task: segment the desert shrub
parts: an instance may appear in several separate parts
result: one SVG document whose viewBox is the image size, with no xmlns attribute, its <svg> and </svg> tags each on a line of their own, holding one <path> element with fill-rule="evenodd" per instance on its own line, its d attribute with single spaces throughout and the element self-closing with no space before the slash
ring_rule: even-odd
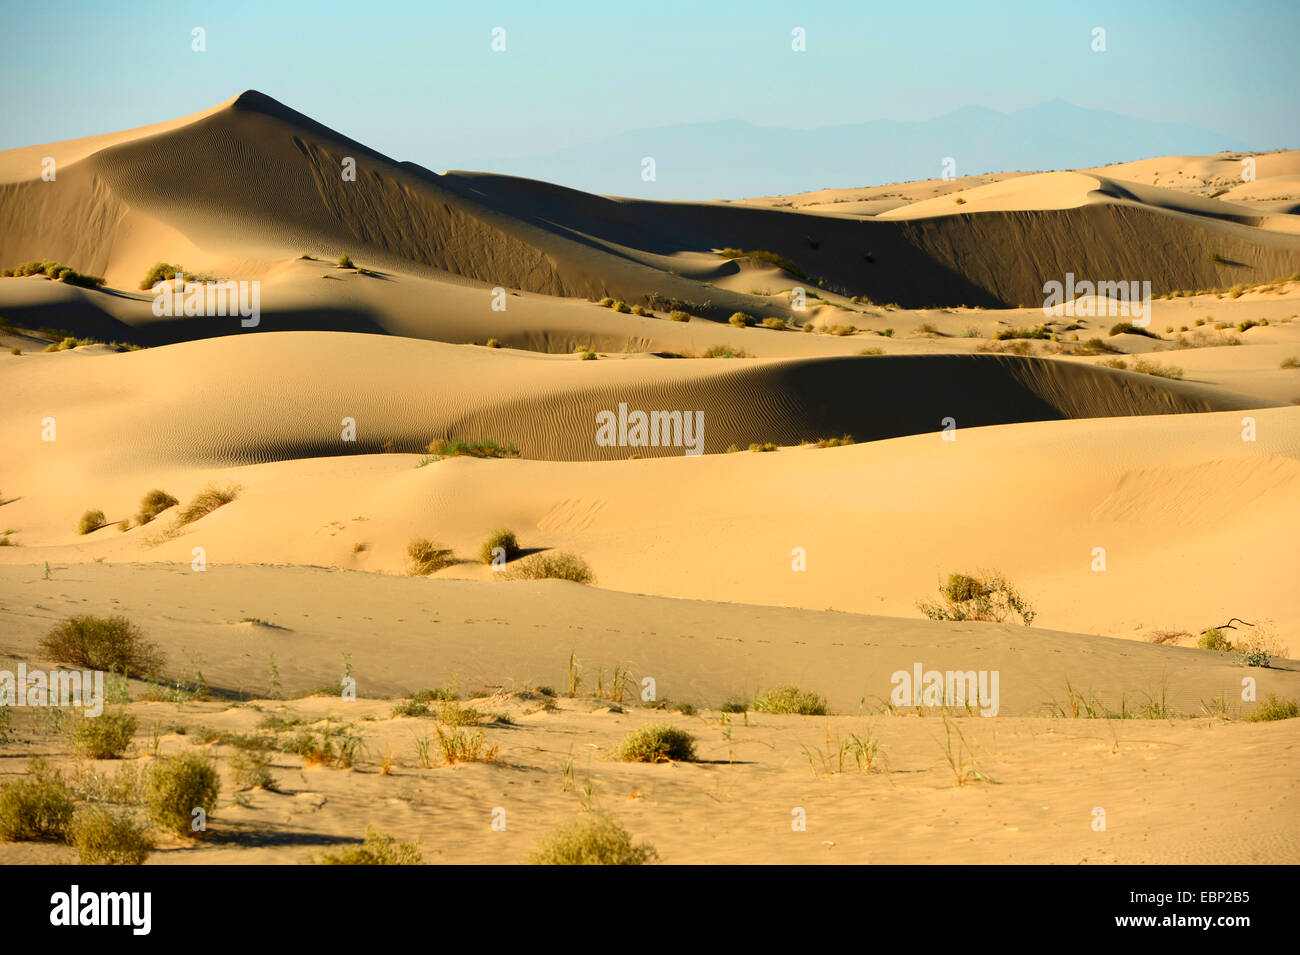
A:
<svg viewBox="0 0 1300 955">
<path fill-rule="evenodd" d="M 1132 334 L 1141 335 L 1146 337 L 1158 339 L 1160 337 L 1146 328 L 1136 326 L 1129 322 L 1121 322 L 1113 325 L 1109 331 L 1109 336 L 1115 336 L 1121 334 Z"/>
<path fill-rule="evenodd" d="M 844 337 L 855 334 L 857 330 L 855 326 L 851 325 L 832 324 L 824 327 L 824 332 L 838 337 Z"/>
<path fill-rule="evenodd" d="M 532 555 L 517 562 L 505 572 L 505 576 L 510 580 L 532 579 L 561 579 L 589 585 L 595 581 L 594 573 L 581 557 L 567 552 L 545 552 Z"/>
<path fill-rule="evenodd" d="M 578 349 L 575 353 L 579 356 L 580 360 L 595 360 L 597 357 L 597 353 L 589 347 L 587 347 Z"/>
<path fill-rule="evenodd" d="M 800 690 L 794 685 L 783 685 L 759 693 L 753 701 L 752 708 L 758 712 L 807 715 L 826 715 L 828 711 L 825 698 L 814 692 Z"/>
<path fill-rule="evenodd" d="M 1198 639 L 1197 646 L 1202 649 L 1224 652 L 1232 652 L 1233 646 L 1219 628 L 1213 628 L 1203 633 Z"/>
<path fill-rule="evenodd" d="M 178 499 L 160 489 L 154 489 L 146 494 L 141 500 L 140 509 L 136 517 L 137 524 L 142 525 L 149 523 L 161 512 L 179 503 Z"/>
<path fill-rule="evenodd" d="M 450 765 L 462 762 L 493 762 L 497 760 L 498 748 L 496 744 L 487 745 L 482 731 L 468 732 L 454 725 L 445 730 L 442 725 L 434 725 L 445 762 Z"/>
<path fill-rule="evenodd" d="M 828 448 L 853 445 L 855 443 L 852 436 L 846 434 L 839 438 L 825 438 L 819 439 L 816 443 L 817 448 Z"/>
<path fill-rule="evenodd" d="M 343 254 L 338 257 L 337 263 L 339 268 L 350 269 L 355 269 L 356 267 L 354 263 L 347 254 Z"/>
<path fill-rule="evenodd" d="M 1271 663 L 1271 658 L 1268 652 L 1260 647 L 1255 646 L 1251 647 L 1241 648 L 1240 652 L 1239 661 L 1243 666 L 1269 668 Z"/>
<path fill-rule="evenodd" d="M 706 358 L 747 358 L 752 356 L 743 349 L 735 349 L 730 346 L 724 345 L 712 345 L 699 357 Z"/>
<path fill-rule="evenodd" d="M 445 548 L 426 538 L 415 538 L 409 542 L 407 552 L 410 563 L 409 574 L 422 576 L 431 574 L 455 563 L 454 555 L 451 549 Z"/>
<path fill-rule="evenodd" d="M 746 313 L 740 312 L 734 312 L 729 319 L 729 323 L 735 327 L 742 328 L 752 325 L 754 321 L 754 317 Z"/>
<path fill-rule="evenodd" d="M 633 844 L 630 835 L 618 821 L 608 814 L 598 814 L 579 819 L 562 827 L 543 839 L 527 858 L 530 865 L 644 865 L 658 862 L 659 858 L 655 850 L 647 843 Z"/>
<path fill-rule="evenodd" d="M 1300 704 L 1295 700 L 1286 700 L 1280 699 L 1270 692 L 1254 711 L 1245 718 L 1249 721 L 1258 722 L 1275 721 L 1300 717 Z"/>
<path fill-rule="evenodd" d="M 270 774 L 270 757 L 264 750 L 253 748 L 238 748 L 229 757 L 228 764 L 237 785 L 246 788 L 254 788 L 273 789 L 275 785 L 274 777 Z"/>
<path fill-rule="evenodd" d="M 1285 359 L 1281 362 L 1280 367 L 1282 369 L 1293 369 L 1300 368 L 1300 357 L 1292 356 Z"/>
<path fill-rule="evenodd" d="M 694 736 L 686 731 L 667 724 L 650 724 L 633 731 L 612 751 L 615 758 L 626 761 L 656 762 L 677 761 L 691 762 L 696 760 Z"/>
<path fill-rule="evenodd" d="M 500 548 L 503 552 L 504 561 L 508 562 L 518 557 L 521 552 L 516 536 L 513 531 L 503 528 L 492 532 L 485 541 L 480 549 L 479 558 L 482 563 L 492 565 L 495 549 Z"/>
<path fill-rule="evenodd" d="M 653 317 L 654 313 L 642 306 L 638 305 L 632 307 L 632 314 L 643 317 Z"/>
<path fill-rule="evenodd" d="M 869 347 L 858 352 L 859 355 L 864 356 L 880 356 L 886 353 L 884 349 L 879 347 Z"/>
<path fill-rule="evenodd" d="M 976 576 L 959 573 L 950 574 L 946 583 L 939 588 L 941 600 L 937 602 L 920 601 L 917 605 L 925 616 L 933 620 L 1004 622 L 1012 613 L 1020 616 L 1025 626 L 1030 626 L 1036 614 L 1025 599 L 1005 577 L 996 572 L 982 572 Z"/>
<path fill-rule="evenodd" d="M 50 770 L 40 758 L 34 758 L 29 761 L 28 776 L 0 785 L 0 841 L 25 841 L 63 838 L 74 809 L 72 798 L 62 777 L 57 771 Z"/>
<path fill-rule="evenodd" d="M 144 863 L 154 846 L 145 826 L 140 825 L 129 815 L 116 813 L 102 806 L 90 804 L 80 807 L 73 816 L 67 832 L 68 843 L 78 850 L 80 864 L 86 865 L 139 865 Z"/>
<path fill-rule="evenodd" d="M 144 639 L 142 631 L 124 616 L 103 618 L 84 615 L 69 618 L 56 625 L 42 638 L 40 646 L 43 652 L 57 662 L 65 665 L 109 672 L 147 674 L 162 668 L 163 658 L 156 645 Z"/>
<path fill-rule="evenodd" d="M 745 251 L 737 248 L 724 248 L 720 253 L 723 257 L 732 258 L 748 258 L 769 263 L 799 278 L 808 280 L 807 274 L 791 260 L 776 253 L 766 250 Z"/>
<path fill-rule="evenodd" d="M 149 270 L 139 286 L 140 290 L 152 290 L 157 283 L 168 280 L 174 280 L 174 276 L 178 273 L 184 276 L 184 269 L 179 265 L 173 265 L 161 262 L 156 264 Z"/>
<path fill-rule="evenodd" d="M 502 343 L 498 339 L 494 338 L 490 338 L 486 343 L 486 347 L 496 349 L 502 348 Z"/>
<path fill-rule="evenodd" d="M 421 865 L 423 861 L 418 842 L 404 843 L 392 836 L 368 826 L 363 844 L 343 847 L 323 854 L 315 861 L 321 865 Z"/>
<path fill-rule="evenodd" d="M 997 340 L 1022 339 L 1049 339 L 1051 335 L 1050 331 L 1044 326 L 1038 326 L 1034 328 L 1011 328 L 998 330 L 993 337 Z"/>
<path fill-rule="evenodd" d="M 616 301 L 611 297 L 606 296 L 600 299 L 598 303 L 600 305 L 607 308 L 612 307 Z"/>
<path fill-rule="evenodd" d="M 751 704 L 746 700 L 738 698 L 731 698 L 724 702 L 720 707 L 720 711 L 724 713 L 746 713 L 750 708 Z"/>
<path fill-rule="evenodd" d="M 79 520 L 77 530 L 79 535 L 86 535 L 96 530 L 105 525 L 106 521 L 106 516 L 102 510 L 87 510 Z"/>
<path fill-rule="evenodd" d="M 765 443 L 751 443 L 748 448 L 749 451 L 754 452 L 773 452 L 778 450 L 778 446 L 770 441 Z"/>
<path fill-rule="evenodd" d="M 449 439 L 435 439 L 428 444 L 426 450 L 431 454 L 443 457 L 467 456 L 482 457 L 515 457 L 520 455 L 519 449 L 512 443 L 501 444 L 492 439 L 468 440 L 451 438 Z"/>
<path fill-rule="evenodd" d="M 1170 365 L 1164 365 L 1155 361 L 1143 358 L 1136 361 L 1134 368 L 1135 372 L 1163 378 L 1181 380 L 1184 375 L 1183 369 Z"/>
<path fill-rule="evenodd" d="M 137 727 L 137 719 L 125 711 L 110 712 L 106 711 L 97 717 L 82 715 L 71 718 L 65 725 L 67 734 L 78 756 L 91 759 L 119 759 L 129 746 Z"/>
<path fill-rule="evenodd" d="M 769 317 L 762 320 L 762 326 L 776 330 L 785 330 L 788 324 L 781 318 Z"/>
<path fill-rule="evenodd" d="M 239 484 L 231 483 L 222 488 L 212 483 L 203 489 L 176 515 L 177 526 L 184 526 L 200 519 L 210 513 L 236 499 L 241 489 Z"/>
<path fill-rule="evenodd" d="M 632 312 L 632 308 L 624 301 L 619 300 L 614 302 L 612 306 L 609 306 L 616 312 L 628 314 Z"/>
<path fill-rule="evenodd" d="M 176 756 L 167 757 L 152 765 L 145 776 L 145 801 L 151 821 L 163 828 L 180 836 L 194 838 L 197 832 L 192 827 L 195 808 L 202 808 L 206 817 L 211 815 L 220 791 L 220 780 L 216 769 L 208 759 L 196 753 L 187 753 Z"/>
<path fill-rule="evenodd" d="M 687 312 L 680 310 L 672 310 L 668 316 L 671 321 L 678 322 L 688 322 L 691 316 Z"/>
</svg>

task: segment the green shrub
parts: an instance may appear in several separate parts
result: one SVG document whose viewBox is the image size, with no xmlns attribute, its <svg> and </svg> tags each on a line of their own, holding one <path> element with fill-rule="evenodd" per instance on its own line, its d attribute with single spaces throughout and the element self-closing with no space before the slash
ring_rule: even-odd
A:
<svg viewBox="0 0 1300 955">
<path fill-rule="evenodd" d="M 157 283 L 163 281 L 174 280 L 175 275 L 179 273 L 184 277 L 184 269 L 179 265 L 175 265 L 159 262 L 149 270 L 139 286 L 141 290 L 152 290 Z"/>
<path fill-rule="evenodd" d="M 125 711 L 112 712 L 106 711 L 97 717 L 83 715 L 72 717 L 66 725 L 66 730 L 76 752 L 81 757 L 91 759 L 119 759 L 129 746 L 137 727 L 137 719 Z"/>
<path fill-rule="evenodd" d="M 154 848 L 146 827 L 140 825 L 129 815 L 115 813 L 102 806 L 90 804 L 80 807 L 73 816 L 67 833 L 68 841 L 78 851 L 80 863 L 84 865 L 141 865 Z"/>
<path fill-rule="evenodd" d="M 322 854 L 315 862 L 322 865 L 419 865 L 423 863 L 418 841 L 413 843 L 404 843 L 368 825 L 364 842 L 360 845 L 347 846 Z"/>
<path fill-rule="evenodd" d="M 1201 635 L 1198 639 L 1197 646 L 1202 649 L 1224 652 L 1233 652 L 1233 646 L 1219 628 L 1212 628 Z"/>
<path fill-rule="evenodd" d="M 1282 700 L 1270 692 L 1254 711 L 1245 718 L 1249 721 L 1261 722 L 1300 718 L 1300 704 L 1295 700 Z"/>
<path fill-rule="evenodd" d="M 589 566 L 579 556 L 566 552 L 545 552 L 536 554 L 517 562 L 504 573 L 507 579 L 515 580 L 526 579 L 556 579 L 567 580 L 583 584 L 594 584 L 595 578 Z"/>
<path fill-rule="evenodd" d="M 753 709 L 758 712 L 806 715 L 826 715 L 828 711 L 825 698 L 811 691 L 802 691 L 792 685 L 782 685 L 760 693 L 756 697 L 753 703 Z"/>
<path fill-rule="evenodd" d="M 415 538 L 408 543 L 407 553 L 411 563 L 409 573 L 418 576 L 428 575 L 452 565 L 456 562 L 453 551 L 425 538 Z"/>
<path fill-rule="evenodd" d="M 729 323 L 734 326 L 740 328 L 746 327 L 754 323 L 754 317 L 746 313 L 740 312 L 734 312 L 729 319 Z"/>
<path fill-rule="evenodd" d="M 106 516 L 102 510 L 87 510 L 79 520 L 77 529 L 79 535 L 86 535 L 96 530 L 105 525 L 106 521 Z"/>
<path fill-rule="evenodd" d="M 140 509 L 136 517 L 137 524 L 142 525 L 149 523 L 163 511 L 179 503 L 178 499 L 160 489 L 154 489 L 146 494 L 141 500 Z"/>
<path fill-rule="evenodd" d="M 0 841 L 21 841 L 62 839 L 73 814 L 73 801 L 61 774 L 48 768 L 42 759 L 29 759 L 28 776 L 0 785 Z"/>
<path fill-rule="evenodd" d="M 495 551 L 499 547 L 503 552 L 503 556 L 505 563 L 513 560 L 519 556 L 521 552 L 516 536 L 513 531 L 503 528 L 491 533 L 480 549 L 479 558 L 482 563 L 492 565 Z"/>
<path fill-rule="evenodd" d="M 619 300 L 620 301 L 615 301 L 611 307 L 615 312 L 624 313 L 631 313 L 632 309 L 626 302 Z"/>
<path fill-rule="evenodd" d="M 667 724 L 650 724 L 637 729 L 627 736 L 613 752 L 615 758 L 626 761 L 657 762 L 676 761 L 693 762 L 696 758 L 693 734 Z"/>
<path fill-rule="evenodd" d="M 176 516 L 177 526 L 183 526 L 196 521 L 236 499 L 241 489 L 240 485 L 233 482 L 223 487 L 211 483 L 200 491 Z"/>
<path fill-rule="evenodd" d="M 527 858 L 530 865 L 644 865 L 658 862 L 659 858 L 655 850 L 647 843 L 633 844 L 630 835 L 616 819 L 605 813 L 582 818 L 559 829 L 543 839 Z"/>
<path fill-rule="evenodd" d="M 1037 614 L 1024 598 L 1008 580 L 997 572 L 982 572 L 978 575 L 951 573 L 946 584 L 938 588 L 942 599 L 938 602 L 919 601 L 917 606 L 927 618 L 935 620 L 1004 622 L 1012 613 L 1020 616 L 1025 627 L 1030 625 Z"/>
<path fill-rule="evenodd" d="M 56 662 L 70 666 L 112 672 L 146 675 L 162 668 L 163 657 L 155 644 L 144 640 L 142 631 L 124 616 L 115 616 L 104 618 L 85 615 L 68 618 L 55 626 L 41 639 L 41 650 Z"/>
<path fill-rule="evenodd" d="M 220 780 L 216 769 L 208 759 L 196 753 L 187 753 L 176 756 L 167 757 L 152 765 L 145 776 L 145 801 L 152 822 L 165 829 L 182 837 L 195 838 L 198 832 L 193 827 L 195 809 L 202 808 L 206 817 L 211 815 L 220 791 Z"/>
</svg>

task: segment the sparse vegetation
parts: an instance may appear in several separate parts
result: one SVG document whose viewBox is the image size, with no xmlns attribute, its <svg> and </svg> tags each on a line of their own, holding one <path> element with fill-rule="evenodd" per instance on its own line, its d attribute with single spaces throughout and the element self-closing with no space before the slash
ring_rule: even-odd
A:
<svg viewBox="0 0 1300 955">
<path fill-rule="evenodd" d="M 502 528 L 492 532 L 485 541 L 480 550 L 479 558 L 482 563 L 491 565 L 498 554 L 494 553 L 500 548 L 501 558 L 505 563 L 515 559 L 520 555 L 521 550 L 516 536 L 512 530 Z"/>
<path fill-rule="evenodd" d="M 805 281 L 809 281 L 809 277 L 802 269 L 789 259 L 776 253 L 766 250 L 745 251 L 737 248 L 724 248 L 718 253 L 727 258 L 748 258 L 754 260 L 766 262 L 779 268 Z"/>
<path fill-rule="evenodd" d="M 759 443 L 758 442 L 749 444 L 748 451 L 759 453 L 770 452 L 774 452 L 778 450 L 778 446 L 773 442 Z"/>
<path fill-rule="evenodd" d="M 780 714 L 817 715 L 828 715 L 826 699 L 815 692 L 801 690 L 794 685 L 781 685 L 759 693 L 755 698 L 752 705 L 753 711 Z"/>
<path fill-rule="evenodd" d="M 739 328 L 744 328 L 754 324 L 754 317 L 745 312 L 735 312 L 730 317 L 728 321 L 733 326 Z"/>
<path fill-rule="evenodd" d="M 1130 322 L 1121 322 L 1112 326 L 1109 332 L 1110 337 L 1122 334 L 1130 334 L 1141 335 L 1149 338 L 1158 339 L 1160 337 L 1146 328 L 1137 326 Z"/>
<path fill-rule="evenodd" d="M 323 853 L 315 862 L 322 865 L 417 865 L 424 864 L 418 841 L 410 843 L 401 842 L 394 837 L 368 826 L 364 842 L 359 845 L 347 846 Z"/>
<path fill-rule="evenodd" d="M 43 274 L 51 280 L 86 288 L 96 288 L 105 284 L 105 278 L 78 272 L 71 268 L 50 260 L 27 262 L 3 272 L 4 277 L 20 277 Z"/>
<path fill-rule="evenodd" d="M 509 442 L 502 444 L 492 439 L 466 440 L 454 438 L 436 439 L 428 443 L 426 450 L 431 454 L 440 457 L 470 456 L 484 458 L 516 457 L 520 455 L 520 451 L 514 444 Z"/>
<path fill-rule="evenodd" d="M 1018 615 L 1025 626 L 1031 625 L 1036 613 L 1025 599 L 1005 577 L 996 572 L 982 572 L 976 575 L 950 573 L 947 582 L 939 588 L 941 600 L 937 602 L 921 601 L 916 605 L 927 618 L 934 620 L 1003 622 L 1013 614 Z"/>
<path fill-rule="evenodd" d="M 452 565 L 456 562 L 453 552 L 426 538 L 415 538 L 408 543 L 407 552 L 410 563 L 409 574 L 415 576 L 426 576 Z"/>
<path fill-rule="evenodd" d="M 139 290 L 152 290 L 157 283 L 170 280 L 174 281 L 176 275 L 180 274 L 184 281 L 185 274 L 182 266 L 159 262 L 148 271 L 139 286 Z"/>
<path fill-rule="evenodd" d="M 761 324 L 765 327 L 776 330 L 784 330 L 788 327 L 784 319 L 773 317 L 764 318 Z"/>
<path fill-rule="evenodd" d="M 582 558 L 567 552 L 544 552 L 535 554 L 514 563 L 504 574 L 507 579 L 516 580 L 561 579 L 583 584 L 595 583 L 594 573 Z"/>
<path fill-rule="evenodd" d="M 129 747 L 137 726 L 136 718 L 123 710 L 115 712 L 106 711 L 95 717 L 81 715 L 70 717 L 64 727 L 76 753 L 83 758 L 94 759 L 119 759 Z"/>
<path fill-rule="evenodd" d="M 220 789 L 220 780 L 216 769 L 206 757 L 196 753 L 186 753 L 181 755 L 165 757 L 151 766 L 145 776 L 145 801 L 152 822 L 178 836 L 195 838 L 198 834 L 196 809 L 202 809 L 204 817 L 212 815 Z"/>
<path fill-rule="evenodd" d="M 686 731 L 667 724 L 649 724 L 633 731 L 613 751 L 614 758 L 626 761 L 655 762 L 681 761 L 690 763 L 696 759 L 694 736 Z"/>
<path fill-rule="evenodd" d="M 57 662 L 69 666 L 120 673 L 148 674 L 162 668 L 163 658 L 156 645 L 145 640 L 140 629 L 123 615 L 104 618 L 85 615 L 69 618 L 54 626 L 41 640 L 41 651 Z"/>
<path fill-rule="evenodd" d="M 613 817 L 607 814 L 597 814 L 581 818 L 559 829 L 543 839 L 528 857 L 528 862 L 533 865 L 644 865 L 658 862 L 659 858 L 655 850 L 647 843 L 634 844 L 625 828 Z"/>
<path fill-rule="evenodd" d="M 1200 649 L 1224 652 L 1233 652 L 1233 646 L 1219 628 L 1212 628 L 1203 633 L 1198 639 L 1197 645 Z"/>
<path fill-rule="evenodd" d="M 74 805 L 68 788 L 61 775 L 39 758 L 31 758 L 28 765 L 28 775 L 0 786 L 0 841 L 25 841 L 62 839 L 73 815 Z"/>
<path fill-rule="evenodd" d="M 175 520 L 177 527 L 185 526 L 198 520 L 236 499 L 241 489 L 240 484 L 232 482 L 223 487 L 211 483 L 196 494 L 194 498 L 177 513 Z"/>
<path fill-rule="evenodd" d="M 1249 721 L 1256 722 L 1265 722 L 1292 719 L 1300 717 L 1300 704 L 1295 700 L 1286 700 L 1278 698 L 1275 694 L 1269 693 L 1267 697 L 1259 703 L 1258 707 L 1245 718 Z"/>
<path fill-rule="evenodd" d="M 691 317 L 689 313 L 684 310 L 671 310 L 668 316 L 671 321 L 678 322 L 688 322 Z"/>
<path fill-rule="evenodd" d="M 356 267 L 348 254 L 341 254 L 338 259 L 337 262 L 338 267 L 344 269 L 355 269 Z"/>
<path fill-rule="evenodd" d="M 1184 375 L 1183 369 L 1176 366 L 1168 365 L 1144 358 L 1137 360 L 1134 366 L 1134 372 L 1169 379 L 1181 380 Z"/>
<path fill-rule="evenodd" d="M 140 508 L 136 516 L 137 525 L 143 525 L 150 522 L 165 510 L 179 503 L 178 499 L 160 489 L 154 489 L 146 494 L 141 501 Z"/>
<path fill-rule="evenodd" d="M 139 865 L 144 863 L 154 846 L 146 828 L 129 815 L 117 813 L 99 805 L 89 804 L 78 808 L 72 818 L 67 834 L 68 841 L 78 852 L 80 863 L 84 865 Z"/>
</svg>

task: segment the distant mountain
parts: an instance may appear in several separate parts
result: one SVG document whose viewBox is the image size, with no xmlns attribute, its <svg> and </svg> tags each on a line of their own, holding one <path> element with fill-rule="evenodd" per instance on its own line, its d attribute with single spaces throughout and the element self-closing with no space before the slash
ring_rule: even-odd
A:
<svg viewBox="0 0 1300 955">
<path fill-rule="evenodd" d="M 545 154 L 506 158 L 480 157 L 456 161 L 456 168 L 509 174 L 552 182 L 599 194 L 661 199 L 734 199 L 833 188 L 846 188 L 939 177 L 945 157 L 954 158 L 956 176 L 1016 170 L 1036 171 L 1085 167 L 1171 154 L 1208 154 L 1253 148 L 1226 136 L 1185 124 L 1150 122 L 1111 112 L 1086 109 L 1057 98 L 1010 114 L 971 105 L 932 119 L 910 123 L 879 121 L 800 130 L 730 121 L 678 125 L 627 132 L 592 143 Z M 642 180 L 643 158 L 654 158 L 656 181 Z"/>
</svg>

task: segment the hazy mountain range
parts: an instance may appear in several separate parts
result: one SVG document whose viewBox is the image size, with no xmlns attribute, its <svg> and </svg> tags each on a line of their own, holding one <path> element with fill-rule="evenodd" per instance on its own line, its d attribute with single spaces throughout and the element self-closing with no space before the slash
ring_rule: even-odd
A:
<svg viewBox="0 0 1300 955">
<path fill-rule="evenodd" d="M 518 157 L 467 157 L 453 162 L 453 168 L 504 173 L 553 182 L 599 194 L 666 199 L 730 199 L 932 178 L 942 175 L 944 158 L 953 157 L 957 176 L 999 171 L 1078 168 L 1171 154 L 1200 154 L 1281 147 L 1286 144 L 1245 144 L 1224 135 L 1186 124 L 1152 122 L 1106 111 L 1086 109 L 1057 98 L 1010 114 L 971 105 L 928 120 L 908 123 L 884 120 L 800 130 L 729 120 L 637 130 L 548 153 Z M 656 181 L 642 180 L 643 158 L 654 158 Z"/>
</svg>

